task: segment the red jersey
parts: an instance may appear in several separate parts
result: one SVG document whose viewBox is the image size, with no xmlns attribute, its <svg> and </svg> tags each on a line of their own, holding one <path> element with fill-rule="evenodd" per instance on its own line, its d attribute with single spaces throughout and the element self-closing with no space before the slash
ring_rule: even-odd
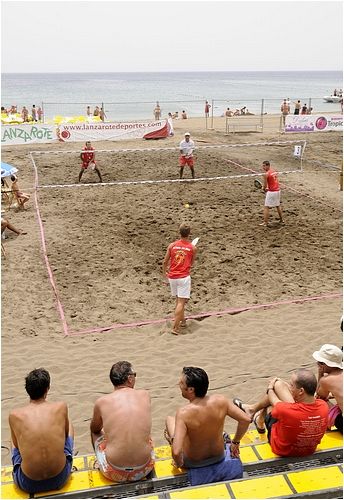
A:
<svg viewBox="0 0 344 500">
<path fill-rule="evenodd" d="M 282 456 L 305 456 L 314 453 L 324 434 L 327 428 L 328 410 L 328 406 L 326 402 L 317 398 L 313 404 L 278 402 L 272 410 L 271 415 L 279 421 L 272 425 L 270 442 L 272 450 L 275 454 Z"/>
<path fill-rule="evenodd" d="M 192 262 L 194 251 L 192 243 L 186 240 L 181 239 L 174 242 L 170 245 L 170 265 L 168 274 L 168 278 L 176 279 L 180 278 L 184 278 L 190 275 L 191 264 Z"/>
<path fill-rule="evenodd" d="M 95 156 L 93 147 L 89 148 L 85 147 L 82 150 L 86 152 L 81 153 L 81 158 L 83 162 L 83 164 L 87 164 L 87 165 L 92 161 L 94 161 Z"/>
<path fill-rule="evenodd" d="M 278 175 L 277 172 L 270 168 L 267 172 L 267 185 L 268 191 L 278 191 L 281 189 L 280 188 L 277 176 Z"/>
</svg>

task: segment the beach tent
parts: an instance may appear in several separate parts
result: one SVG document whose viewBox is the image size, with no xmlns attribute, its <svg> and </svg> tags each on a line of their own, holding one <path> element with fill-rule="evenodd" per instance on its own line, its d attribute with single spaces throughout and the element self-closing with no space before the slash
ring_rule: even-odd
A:
<svg viewBox="0 0 344 500">
<path fill-rule="evenodd" d="M 9 177 L 10 176 L 18 172 L 18 169 L 15 167 L 9 164 L 2 162 L 1 163 L 1 178 Z"/>
</svg>

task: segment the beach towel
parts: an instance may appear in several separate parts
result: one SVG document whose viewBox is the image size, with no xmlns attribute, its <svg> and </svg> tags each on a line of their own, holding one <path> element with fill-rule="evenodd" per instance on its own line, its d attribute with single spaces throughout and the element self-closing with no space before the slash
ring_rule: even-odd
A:
<svg viewBox="0 0 344 500">
<path fill-rule="evenodd" d="M 241 460 L 238 458 L 231 458 L 229 447 L 227 444 L 225 458 L 219 462 L 208 466 L 188 469 L 188 479 L 193 487 L 194 486 L 233 479 L 238 479 L 243 477 L 243 468 Z"/>
</svg>

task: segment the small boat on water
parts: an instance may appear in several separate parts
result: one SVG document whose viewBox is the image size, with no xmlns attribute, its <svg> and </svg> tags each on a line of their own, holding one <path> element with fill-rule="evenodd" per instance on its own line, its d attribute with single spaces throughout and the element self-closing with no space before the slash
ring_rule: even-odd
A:
<svg viewBox="0 0 344 500">
<path fill-rule="evenodd" d="M 342 95 L 332 95 L 328 96 L 324 96 L 323 98 L 325 102 L 332 103 L 339 103 L 342 98 Z"/>
</svg>

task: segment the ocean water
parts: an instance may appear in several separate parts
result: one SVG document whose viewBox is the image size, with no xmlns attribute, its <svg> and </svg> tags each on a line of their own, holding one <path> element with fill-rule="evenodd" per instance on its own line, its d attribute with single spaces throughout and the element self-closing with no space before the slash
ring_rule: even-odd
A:
<svg viewBox="0 0 344 500">
<path fill-rule="evenodd" d="M 24 104 L 31 111 L 32 104 L 43 105 L 46 118 L 51 118 L 55 115 L 72 116 L 86 114 L 86 105 L 94 107 L 103 103 L 108 120 L 152 119 L 156 100 L 160 103 L 163 118 L 169 112 L 186 110 L 189 116 L 202 116 L 204 112 L 204 103 L 206 99 L 213 105 L 214 116 L 220 116 L 228 106 L 233 109 L 245 106 L 253 113 L 260 113 L 262 108 L 262 99 L 264 99 L 263 112 L 278 114 L 282 98 L 289 98 L 292 102 L 299 99 L 304 103 L 312 106 L 314 111 L 340 111 L 339 104 L 331 104 L 323 102 L 323 96 L 331 94 L 335 88 L 343 88 L 342 71 L 300 71 L 298 72 L 185 72 L 137 73 L 2 73 L 2 106 L 8 107 L 15 103 L 20 110 Z"/>
</svg>

